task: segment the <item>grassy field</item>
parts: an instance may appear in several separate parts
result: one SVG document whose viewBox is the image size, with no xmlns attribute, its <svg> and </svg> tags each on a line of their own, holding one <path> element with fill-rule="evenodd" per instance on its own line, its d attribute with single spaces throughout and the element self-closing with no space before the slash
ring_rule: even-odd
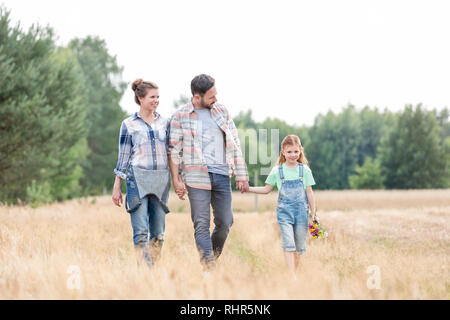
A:
<svg viewBox="0 0 450 320">
<path fill-rule="evenodd" d="M 322 224 L 331 235 L 326 240 L 307 239 L 307 252 L 302 256 L 297 281 L 293 281 L 285 267 L 278 226 L 275 219 L 276 191 L 266 196 L 259 196 L 259 214 L 254 211 L 254 195 L 233 193 L 234 223 L 217 268 L 207 279 L 203 278 L 195 245 L 188 201 L 181 201 L 171 194 L 169 205 L 173 212 L 167 215 L 165 239 L 162 258 L 152 271 L 137 263 L 132 241 L 132 233 L 129 215 L 124 209 L 115 207 L 109 196 L 79 199 L 33 209 L 25 206 L 0 206 L 0 299 L 450 299 L 449 261 L 450 253 L 450 190 L 421 190 L 413 191 L 315 191 L 316 200 Z"/>
</svg>

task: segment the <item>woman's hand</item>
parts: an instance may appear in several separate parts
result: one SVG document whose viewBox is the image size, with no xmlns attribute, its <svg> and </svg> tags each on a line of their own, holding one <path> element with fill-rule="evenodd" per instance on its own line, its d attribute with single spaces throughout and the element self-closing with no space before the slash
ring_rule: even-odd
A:
<svg viewBox="0 0 450 320">
<path fill-rule="evenodd" d="M 119 207 L 120 207 L 123 202 L 122 194 L 120 188 L 120 184 L 119 187 L 115 187 L 113 188 L 112 199 L 115 205 Z"/>
<path fill-rule="evenodd" d="M 315 211 L 312 215 L 312 220 L 314 221 L 318 221 L 316 222 L 320 223 L 319 219 Z"/>
</svg>

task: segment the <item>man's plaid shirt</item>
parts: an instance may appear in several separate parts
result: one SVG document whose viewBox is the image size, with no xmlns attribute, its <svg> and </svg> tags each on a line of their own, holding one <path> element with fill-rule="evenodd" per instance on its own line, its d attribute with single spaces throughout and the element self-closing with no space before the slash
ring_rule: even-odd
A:
<svg viewBox="0 0 450 320">
<path fill-rule="evenodd" d="M 170 128 L 168 152 L 168 156 L 177 164 L 181 166 L 182 174 L 182 178 L 188 186 L 201 189 L 211 190 L 211 186 L 208 172 L 208 168 L 202 154 L 201 141 L 201 134 L 197 133 L 198 114 L 194 112 L 194 108 L 191 102 L 190 102 L 175 112 L 170 121 Z M 240 144 L 236 127 L 233 121 L 225 107 L 216 103 L 211 109 L 211 114 L 212 118 L 225 134 L 225 145 L 226 161 L 229 166 L 229 173 L 230 177 L 236 175 L 236 181 L 248 181 L 249 179 L 246 165 L 241 151 Z"/>
</svg>

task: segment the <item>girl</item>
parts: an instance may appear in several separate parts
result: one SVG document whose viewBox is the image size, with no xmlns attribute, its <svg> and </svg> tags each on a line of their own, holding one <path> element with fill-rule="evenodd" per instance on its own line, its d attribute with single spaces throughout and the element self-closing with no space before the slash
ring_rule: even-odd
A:
<svg viewBox="0 0 450 320">
<path fill-rule="evenodd" d="M 287 135 L 282 142 L 280 156 L 278 161 L 278 165 L 273 168 L 265 181 L 266 187 L 250 187 L 249 191 L 254 193 L 263 194 L 268 194 L 276 184 L 279 191 L 277 209 L 277 219 L 280 227 L 282 239 L 282 246 L 285 253 L 285 258 L 287 265 L 291 272 L 295 274 L 299 264 L 299 256 L 306 251 L 306 240 L 308 232 L 308 213 L 310 208 L 312 215 L 312 219 L 319 220 L 316 214 L 315 203 L 312 188 L 315 182 L 310 169 L 299 138 L 295 135 Z"/>
<path fill-rule="evenodd" d="M 135 101 L 140 107 L 139 111 L 123 121 L 120 130 L 118 163 L 114 171 L 116 175 L 113 191 L 112 198 L 115 205 L 122 206 L 122 197 L 120 186 L 122 180 L 126 178 L 127 193 L 125 204 L 126 210 L 130 213 L 134 245 L 148 265 L 152 266 L 155 259 L 159 258 L 164 239 L 165 223 L 165 214 L 169 212 L 167 205 L 170 185 L 170 177 L 167 156 L 167 137 L 168 121 L 155 111 L 159 104 L 159 92 L 156 84 L 138 79 L 132 83 L 132 89 L 135 94 Z"/>
</svg>

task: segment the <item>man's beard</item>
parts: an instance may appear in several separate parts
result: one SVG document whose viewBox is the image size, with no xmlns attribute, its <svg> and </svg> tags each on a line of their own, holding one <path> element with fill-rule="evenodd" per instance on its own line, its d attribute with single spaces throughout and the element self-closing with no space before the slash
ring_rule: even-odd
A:
<svg viewBox="0 0 450 320">
<path fill-rule="evenodd" d="M 214 104 L 209 105 L 202 99 L 204 98 L 201 98 L 200 105 L 202 108 L 206 108 L 211 109 L 213 105 Z"/>
</svg>

